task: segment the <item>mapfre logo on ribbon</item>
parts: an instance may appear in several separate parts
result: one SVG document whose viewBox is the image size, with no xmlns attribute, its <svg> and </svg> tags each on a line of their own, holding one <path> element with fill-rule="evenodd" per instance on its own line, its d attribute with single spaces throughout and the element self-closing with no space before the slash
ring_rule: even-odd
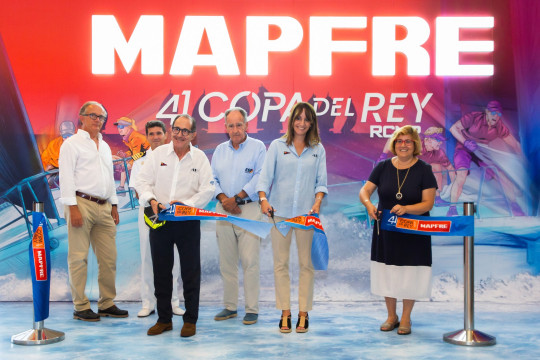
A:
<svg viewBox="0 0 540 360">
<path fill-rule="evenodd" d="M 451 221 L 431 221 L 411 219 L 397 217 L 395 227 L 401 229 L 430 232 L 434 232 L 449 233 L 451 230 Z"/>
<path fill-rule="evenodd" d="M 43 229 L 41 224 L 34 233 L 32 240 L 33 257 L 34 261 L 34 266 L 36 277 L 36 281 L 47 281 L 48 277 L 47 268 L 47 264 L 45 246 Z"/>
<path fill-rule="evenodd" d="M 221 217 L 225 218 L 228 216 L 226 215 L 214 212 L 196 208 L 188 206 L 179 205 L 175 205 L 175 207 L 174 216 L 179 217 L 190 216 L 213 217 Z"/>
<path fill-rule="evenodd" d="M 320 219 L 317 217 L 307 215 L 309 216 L 299 216 L 289 219 L 284 222 L 289 223 L 293 223 L 305 226 L 306 227 L 312 226 L 319 230 L 324 231 Z"/>
</svg>

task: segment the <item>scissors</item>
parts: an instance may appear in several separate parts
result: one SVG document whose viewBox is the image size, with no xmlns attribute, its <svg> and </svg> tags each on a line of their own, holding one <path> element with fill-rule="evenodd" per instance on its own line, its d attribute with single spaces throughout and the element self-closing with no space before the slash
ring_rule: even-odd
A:
<svg viewBox="0 0 540 360">
<path fill-rule="evenodd" d="M 272 219 L 274 223 L 274 226 L 277 228 L 274 216 L 274 213 L 275 211 L 273 207 L 269 210 L 270 216 Z"/>
</svg>

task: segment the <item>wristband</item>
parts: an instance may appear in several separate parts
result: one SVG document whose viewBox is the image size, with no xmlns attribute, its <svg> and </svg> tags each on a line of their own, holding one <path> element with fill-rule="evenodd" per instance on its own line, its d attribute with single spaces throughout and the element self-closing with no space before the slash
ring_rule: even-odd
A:
<svg viewBox="0 0 540 360">
<path fill-rule="evenodd" d="M 267 198 L 265 197 L 261 197 L 263 198 L 259 198 L 259 204 L 262 204 L 262 201 L 267 201 Z"/>
</svg>

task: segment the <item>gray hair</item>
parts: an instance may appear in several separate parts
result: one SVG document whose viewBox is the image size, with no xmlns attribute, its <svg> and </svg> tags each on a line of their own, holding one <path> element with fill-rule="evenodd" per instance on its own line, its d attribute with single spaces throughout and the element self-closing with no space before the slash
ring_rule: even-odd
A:
<svg viewBox="0 0 540 360">
<path fill-rule="evenodd" d="M 191 124 L 191 131 L 194 132 L 196 131 L 196 122 L 194 118 L 191 115 L 187 114 L 179 114 L 179 115 L 175 117 L 173 121 L 171 122 L 171 126 L 174 126 L 174 124 L 176 121 L 178 119 L 182 117 L 189 119 Z"/>
<path fill-rule="evenodd" d="M 86 112 L 87 107 L 88 107 L 91 105 L 95 105 L 101 107 L 104 112 L 105 117 L 108 117 L 107 111 L 101 103 L 94 101 L 87 101 L 87 102 L 83 104 L 79 112 L 79 115 L 84 115 Z"/>
<path fill-rule="evenodd" d="M 227 109 L 224 114 L 225 121 L 227 117 L 231 112 L 236 111 L 240 112 L 243 118 L 243 122 L 246 123 L 247 119 L 247 111 L 240 107 L 234 107 L 232 108 Z"/>
</svg>

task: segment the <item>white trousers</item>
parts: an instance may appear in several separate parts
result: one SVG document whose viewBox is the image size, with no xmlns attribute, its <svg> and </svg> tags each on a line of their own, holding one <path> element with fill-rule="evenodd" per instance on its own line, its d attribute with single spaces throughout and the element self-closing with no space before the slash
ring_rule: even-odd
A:
<svg viewBox="0 0 540 360">
<path fill-rule="evenodd" d="M 258 314 L 259 306 L 258 307 L 260 286 L 260 268 L 259 264 L 261 239 L 255 235 L 243 229 L 224 221 L 216 221 L 216 231 L 219 253 L 220 270 L 224 286 L 224 304 L 226 309 L 233 311 L 237 310 L 239 290 L 238 264 L 240 260 L 243 271 L 243 279 L 245 303 L 245 312 Z M 261 216 L 260 208 L 257 202 L 252 202 L 241 206 L 242 213 L 237 215 L 226 212 L 219 202 L 215 208 L 217 212 L 253 220 L 259 220 Z"/>
<path fill-rule="evenodd" d="M 141 286 L 140 291 L 143 308 L 154 309 L 156 305 L 156 299 L 154 293 L 154 286 L 153 271 L 151 253 L 149 238 L 149 229 L 144 220 L 144 206 L 139 206 L 138 223 L 140 243 L 141 265 Z M 174 264 L 172 272 L 173 278 L 173 290 L 171 302 L 172 307 L 179 306 L 178 287 L 179 265 L 179 257 L 178 252 L 175 247 L 174 256 Z"/>
</svg>

